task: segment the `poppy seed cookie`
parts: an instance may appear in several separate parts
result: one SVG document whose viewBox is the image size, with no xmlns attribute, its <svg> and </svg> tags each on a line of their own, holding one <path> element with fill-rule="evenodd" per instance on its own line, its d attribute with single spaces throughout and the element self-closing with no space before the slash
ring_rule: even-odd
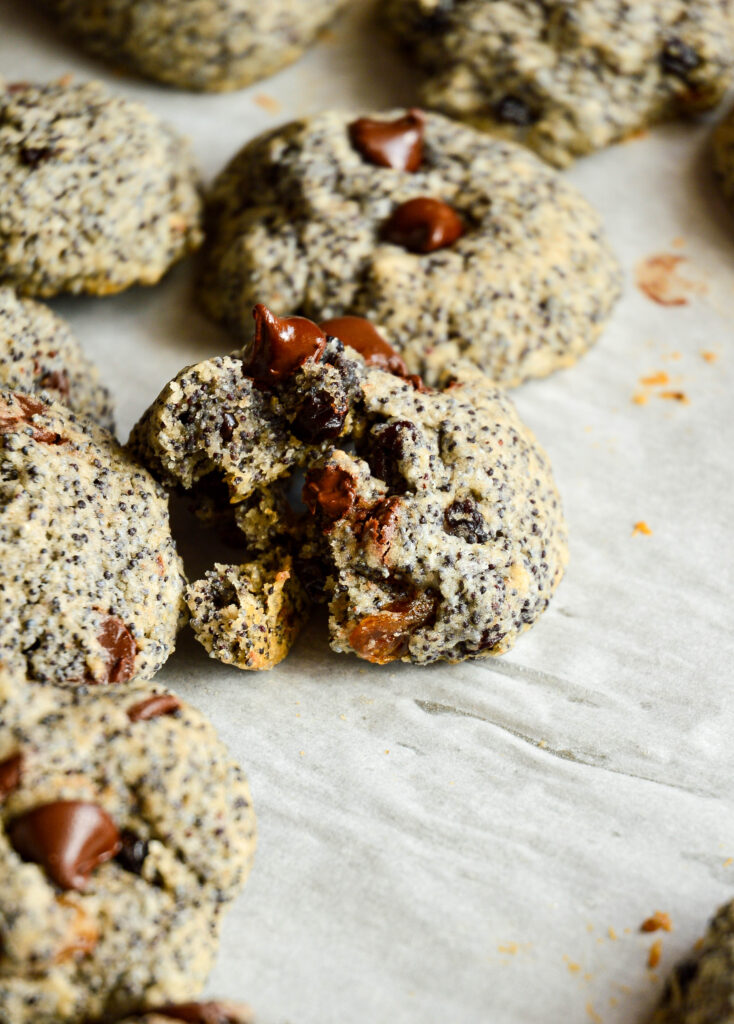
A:
<svg viewBox="0 0 734 1024">
<path fill-rule="evenodd" d="M 89 51 L 117 64 L 123 63 L 144 76 L 186 89 L 214 91 L 240 88 L 269 75 L 295 60 L 344 5 L 345 0 L 172 0 L 40 0 L 53 15 L 56 23 L 78 37 Z"/>
<path fill-rule="evenodd" d="M 730 0 L 648 0 L 644 3 L 630 3 L 626 0 L 544 0 L 382 0 L 385 20 L 428 76 L 422 93 L 426 105 L 528 145 L 553 164 L 564 167 L 575 158 L 628 137 L 651 123 L 712 107 L 722 98 L 732 79 L 734 56 L 734 6 Z"/>
<path fill-rule="evenodd" d="M 0 917 L 4 927 L 0 956 L 0 1004 L 5 1024 L 57 1024 L 101 1017 L 108 1019 L 147 1007 L 195 997 L 202 987 L 216 951 L 222 907 L 238 893 L 249 872 L 255 841 L 255 821 L 247 782 L 239 767 L 233 764 L 208 720 L 172 694 L 136 686 L 77 694 L 28 729 L 18 726 L 0 731 Z"/>
<path fill-rule="evenodd" d="M 652 1019 L 652 1024 L 730 1024 L 734 1005 L 734 902 L 730 902 L 719 909 L 711 922 L 701 943 L 693 954 L 675 967 L 665 987 L 660 1005 Z"/>
<path fill-rule="evenodd" d="M 542 614 L 561 578 L 567 558 L 565 522 L 549 463 L 503 391 L 467 363 L 443 376 L 440 390 L 428 390 L 418 378 L 403 375 L 401 361 L 367 322 L 333 322 L 323 330 L 301 317 L 280 318 L 257 306 L 255 343 L 249 351 L 191 366 L 171 383 L 134 429 L 130 445 L 149 466 L 167 480 L 191 489 L 199 469 L 226 482 L 225 502 L 273 512 L 277 506 L 266 498 L 273 483 L 298 467 L 307 468 L 303 497 L 309 515 L 295 527 L 285 515 L 280 542 L 292 555 L 293 572 L 309 598 L 324 591 L 330 600 L 331 647 L 381 664 L 398 659 L 423 664 L 503 653 Z M 216 567 L 210 577 L 189 588 L 189 601 L 205 646 L 228 662 L 234 643 L 251 652 L 249 668 L 256 666 L 256 641 L 237 625 L 255 594 L 253 567 Z M 241 519 L 273 544 L 272 517 Z M 273 613 L 262 621 L 261 636 L 280 638 Z"/>
<path fill-rule="evenodd" d="M 170 533 L 167 498 L 145 469 L 135 464 L 106 432 L 57 404 L 47 405 L 34 396 L 4 391 L 0 393 L 0 559 L 3 569 L 0 598 L 0 686 L 9 678 L 20 681 L 19 702 L 29 704 L 25 683 L 67 685 L 112 684 L 153 677 L 172 651 L 183 608 L 183 568 Z M 13 704 L 8 694 L 0 709 L 0 722 Z"/>
<path fill-rule="evenodd" d="M 413 372 L 435 382 L 445 364 L 463 356 L 506 387 L 574 363 L 598 337 L 620 291 L 620 269 L 608 246 L 597 214 L 573 188 L 526 150 L 435 114 L 414 112 L 353 120 L 348 114 L 331 112 L 287 125 L 248 144 L 219 176 L 207 198 L 207 244 L 199 292 L 207 309 L 246 340 L 251 334 L 251 306 L 258 301 L 320 320 L 356 313 L 377 323 Z"/>
<path fill-rule="evenodd" d="M 100 382 L 97 369 L 83 352 L 66 322 L 41 303 L 18 297 L 10 287 L 0 287 L 0 388 L 35 393 L 44 393 L 61 402 L 78 414 L 88 417 L 112 432 L 114 428 L 110 393 Z"/>
<path fill-rule="evenodd" d="M 111 94 L 101 83 L 74 84 L 64 80 L 46 85 L 19 83 L 0 86 L 0 279 L 27 295 L 50 296 L 63 292 L 109 295 L 137 284 L 155 284 L 172 265 L 201 243 L 199 185 L 187 144 L 142 105 Z"/>
</svg>

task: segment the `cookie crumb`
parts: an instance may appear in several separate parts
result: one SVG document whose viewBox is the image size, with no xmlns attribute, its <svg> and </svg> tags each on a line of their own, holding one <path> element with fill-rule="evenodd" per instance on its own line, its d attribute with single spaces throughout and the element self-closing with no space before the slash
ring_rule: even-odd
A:
<svg viewBox="0 0 734 1024">
<path fill-rule="evenodd" d="M 663 930 L 667 932 L 672 931 L 672 922 L 670 916 L 664 912 L 656 910 L 653 915 L 644 920 L 640 927 L 640 931 L 645 932 L 653 932 L 659 930 Z"/>
<path fill-rule="evenodd" d="M 660 962 L 662 951 L 662 939 L 658 939 L 653 942 L 650 948 L 648 956 L 648 968 L 652 970 L 657 967 Z"/>
<path fill-rule="evenodd" d="M 709 363 L 713 363 L 717 361 L 718 357 L 718 353 L 711 351 L 707 351 L 705 350 L 700 353 L 703 360 Z"/>
<path fill-rule="evenodd" d="M 603 1024 L 603 1021 L 599 1014 L 596 1012 L 591 1002 L 587 1002 L 585 1009 L 588 1017 L 596 1024 Z"/>
<path fill-rule="evenodd" d="M 665 390 L 667 391 L 660 392 L 658 396 L 663 399 L 675 401 L 681 404 L 690 404 L 690 401 L 685 393 L 681 391 Z"/>
<path fill-rule="evenodd" d="M 668 384 L 670 381 L 669 375 L 664 371 L 659 371 L 640 378 L 639 383 L 646 387 Z"/>
<path fill-rule="evenodd" d="M 632 530 L 633 536 L 638 534 L 647 536 L 652 535 L 653 532 L 645 521 L 639 521 L 634 524 L 633 532 Z"/>
<path fill-rule="evenodd" d="M 266 93 L 258 93 L 253 97 L 253 101 L 260 107 L 267 112 L 275 115 L 281 112 L 282 108 L 280 101 Z"/>
<path fill-rule="evenodd" d="M 637 264 L 635 275 L 637 287 L 650 299 L 660 305 L 673 307 L 687 305 L 691 294 L 703 294 L 707 289 L 703 283 L 690 280 L 680 275 L 678 271 L 678 266 L 686 260 L 684 256 L 665 253 L 658 253 L 645 258 Z"/>
</svg>

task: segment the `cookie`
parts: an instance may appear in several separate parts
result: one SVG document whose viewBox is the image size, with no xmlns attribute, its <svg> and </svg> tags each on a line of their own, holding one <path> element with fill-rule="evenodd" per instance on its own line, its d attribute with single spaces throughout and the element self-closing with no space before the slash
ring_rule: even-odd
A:
<svg viewBox="0 0 734 1024">
<path fill-rule="evenodd" d="M 252 1024 L 251 1012 L 247 1007 L 229 1002 L 211 1002 L 172 1004 L 152 1010 L 142 1015 L 127 1017 L 118 1024 L 166 1024 L 171 1021 L 184 1021 L 190 1024 Z"/>
<path fill-rule="evenodd" d="M 18 681 L 17 699 L 23 704 L 29 702 L 26 683 L 37 688 L 52 684 L 66 686 L 114 684 L 153 677 L 172 651 L 183 611 L 183 569 L 170 532 L 167 496 L 146 470 L 135 463 L 106 432 L 55 403 L 49 405 L 24 393 L 1 391 L 0 396 L 0 561 L 4 569 L 0 598 L 0 687 Z M 0 706 L 0 723 L 13 703 L 8 692 Z"/>
<path fill-rule="evenodd" d="M 710 923 L 706 934 L 694 953 L 675 967 L 664 989 L 660 1005 L 654 1015 L 651 1024 L 730 1024 L 734 1004 L 734 901 L 721 907 Z"/>
<path fill-rule="evenodd" d="M 114 430 L 111 396 L 107 388 L 102 385 L 96 368 L 83 352 L 66 322 L 44 305 L 29 299 L 21 299 L 10 287 L 0 287 L 0 387 L 9 390 L 18 390 L 30 393 L 43 393 L 61 402 L 78 414 L 88 417 L 110 431 Z"/>
<path fill-rule="evenodd" d="M 734 208 L 734 109 L 732 109 L 716 127 L 713 134 L 713 161 L 714 171 L 723 195 L 730 207 Z"/>
<path fill-rule="evenodd" d="M 287 656 L 306 618 L 307 596 L 294 571 L 291 556 L 276 549 L 260 559 L 241 565 L 216 564 L 203 578 L 189 585 L 186 591 L 186 599 L 191 615 L 190 624 L 197 638 L 213 658 L 241 669 L 262 670 L 272 668 Z"/>
<path fill-rule="evenodd" d="M 143 76 L 185 89 L 215 91 L 240 88 L 269 75 L 295 60 L 344 5 L 346 0 L 245 0 L 76 0 L 42 0 L 42 4 L 53 14 L 55 23 L 75 35 L 89 51 L 117 64 L 123 63 Z"/>
<path fill-rule="evenodd" d="M 302 317 L 281 318 L 258 306 L 254 346 L 247 351 L 187 368 L 170 384 L 132 432 L 132 450 L 167 481 L 195 491 L 196 480 L 220 476 L 231 504 L 257 503 L 259 494 L 296 468 L 305 469 L 305 520 L 285 519 L 281 544 L 293 554 L 293 571 L 311 600 L 321 589 L 330 599 L 330 635 L 332 648 L 381 664 L 400 659 L 420 664 L 501 654 L 542 614 L 562 576 L 567 557 L 566 529 L 558 493 L 546 458 L 504 392 L 467 363 L 445 374 L 437 391 L 407 374 L 403 363 L 368 322 L 349 319 L 323 330 Z M 228 577 L 218 566 L 212 581 L 192 588 L 208 607 L 207 642 L 215 655 L 231 643 L 225 616 L 210 610 L 218 604 L 210 585 Z M 229 591 L 224 600 L 228 619 L 238 621 L 242 606 Z M 268 520 L 265 534 L 271 543 L 275 526 Z"/>
<path fill-rule="evenodd" d="M 354 313 L 378 324 L 412 371 L 437 381 L 444 365 L 462 356 L 507 387 L 574 363 L 597 339 L 620 291 L 620 272 L 596 213 L 572 187 L 524 148 L 498 140 L 434 113 L 411 112 L 356 119 L 344 113 L 330 112 L 287 125 L 246 145 L 217 179 L 207 200 L 207 241 L 199 294 L 210 314 L 230 326 L 245 342 L 251 335 L 250 309 L 256 301 L 321 321 Z"/>
<path fill-rule="evenodd" d="M 199 182 L 186 143 L 142 105 L 114 95 L 99 83 L 76 84 L 64 79 L 47 85 L 20 83 L 0 86 L 0 279 L 27 295 L 50 296 L 63 292 L 108 295 L 138 284 L 154 285 L 173 264 L 201 243 Z"/>
<path fill-rule="evenodd" d="M 626 138 L 655 122 L 707 109 L 720 101 L 731 81 L 734 58 L 734 6 L 730 0 L 649 0 L 643 4 L 617 0 L 550 0 L 540 3 L 517 0 L 382 0 L 385 20 L 427 75 L 423 88 L 423 100 L 429 106 L 531 147 L 552 164 L 566 166 L 575 158 Z"/>
<path fill-rule="evenodd" d="M 202 988 L 216 951 L 222 908 L 238 893 L 249 871 L 255 842 L 255 822 L 247 782 L 204 717 L 170 693 L 150 688 L 127 687 L 79 693 L 28 729 L 18 726 L 0 732 L 0 918 L 3 922 L 3 944 L 0 953 L 0 1004 L 5 1024 L 57 1024 L 101 1017 L 108 1019 L 147 1007 L 194 998 Z"/>
</svg>

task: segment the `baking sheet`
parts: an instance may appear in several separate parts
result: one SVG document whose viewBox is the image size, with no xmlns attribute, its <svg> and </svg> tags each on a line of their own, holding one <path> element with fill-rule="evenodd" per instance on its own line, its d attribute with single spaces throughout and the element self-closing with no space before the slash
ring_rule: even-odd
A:
<svg viewBox="0 0 734 1024">
<path fill-rule="evenodd" d="M 268 674 L 243 674 L 215 663 L 185 634 L 161 678 L 206 710 L 250 775 L 260 823 L 259 853 L 249 885 L 225 924 L 221 953 L 207 993 L 250 1001 L 261 1024 L 528 1024 L 643 1021 L 658 996 L 664 973 L 696 940 L 715 906 L 734 895 L 732 565 L 734 225 L 711 184 L 706 157 L 708 126 L 667 126 L 578 163 L 567 175 L 601 210 L 627 275 L 625 294 L 599 346 L 575 368 L 515 391 L 517 405 L 551 455 L 571 529 L 571 565 L 550 610 L 505 659 L 455 666 L 377 668 L 329 653 L 321 623 L 313 624 L 286 663 Z M 48 79 L 69 71 L 102 78 L 128 96 L 140 98 L 190 137 L 207 178 L 249 137 L 294 116 L 336 105 L 366 110 L 416 101 L 413 78 L 372 24 L 371 3 L 358 3 L 300 64 L 242 93 L 201 97 L 141 83 L 110 71 L 56 38 L 24 2 L 0 1 L 0 73 L 11 79 Z M 160 287 L 106 299 L 57 301 L 115 394 L 121 437 L 180 366 L 232 347 L 192 306 L 189 266 L 178 267 Z M 635 288 L 638 261 L 660 251 L 685 257 L 679 272 L 693 284 L 687 305 L 662 308 Z M 672 934 L 640 935 L 639 924 L 657 908 L 672 915 Z M 662 935 L 662 960 L 657 971 L 647 969 L 649 946 Z M 664 371 L 669 384 L 640 384 Z M 686 401 L 659 396 L 681 391 Z M 652 533 L 632 532 L 641 521 Z"/>
</svg>

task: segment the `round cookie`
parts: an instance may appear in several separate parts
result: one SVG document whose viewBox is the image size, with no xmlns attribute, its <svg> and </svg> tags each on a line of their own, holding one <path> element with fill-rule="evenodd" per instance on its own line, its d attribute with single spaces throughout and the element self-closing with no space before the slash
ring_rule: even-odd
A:
<svg viewBox="0 0 734 1024">
<path fill-rule="evenodd" d="M 252 1015 L 248 1007 L 238 1004 L 217 1001 L 211 1002 L 193 1003 L 170 1005 L 152 1010 L 141 1016 L 127 1017 L 118 1024 L 168 1024 L 172 1021 L 184 1021 L 190 1024 L 252 1024 Z"/>
<path fill-rule="evenodd" d="M 226 485 L 228 502 L 248 508 L 274 507 L 258 497 L 295 467 L 307 468 L 303 497 L 308 513 L 299 531 L 285 515 L 279 541 L 293 556 L 286 566 L 309 597 L 323 590 L 330 599 L 330 633 L 332 648 L 381 664 L 398 659 L 422 664 L 504 653 L 545 610 L 567 561 L 566 529 L 558 493 L 546 458 L 504 392 L 466 362 L 443 376 L 440 390 L 428 390 L 418 378 L 406 377 L 400 359 L 381 341 L 367 344 L 375 333 L 368 323 L 349 321 L 323 331 L 302 317 L 280 318 L 257 306 L 255 343 L 250 351 L 189 367 L 167 386 L 133 431 L 131 448 L 167 482 L 195 490 L 197 480 L 219 477 Z M 263 576 L 259 566 L 220 567 L 187 591 L 204 645 L 227 662 L 250 646 L 249 668 L 261 652 L 241 627 L 242 609 L 255 621 L 254 601 L 263 606 L 260 644 L 274 636 L 282 657 L 289 641 L 266 620 L 272 605 L 274 619 L 283 602 L 272 585 L 278 566 L 271 566 L 270 602 L 252 584 Z M 239 521 L 274 544 L 273 520 L 245 514 Z"/>
<path fill-rule="evenodd" d="M 0 388 L 49 395 L 79 414 L 88 417 L 112 432 L 114 425 L 110 393 L 100 382 L 98 370 L 83 352 L 67 323 L 42 303 L 18 297 L 10 287 L 0 287 Z"/>
<path fill-rule="evenodd" d="M 734 901 L 720 908 L 710 923 L 706 934 L 694 953 L 674 968 L 665 986 L 660 1005 L 653 1016 L 651 1024 L 730 1024 L 734 1019 Z"/>
<path fill-rule="evenodd" d="M 137 465 L 106 432 L 55 403 L 49 405 L 21 392 L 1 391 L 0 396 L 0 561 L 4 569 L 0 598 L 0 689 L 18 681 L 17 701 L 31 705 L 25 683 L 66 685 L 113 684 L 152 677 L 171 653 L 182 614 L 184 581 L 182 565 L 171 536 L 166 495 L 145 469 Z M 0 720 L 11 715 L 12 699 L 6 692 L 0 706 Z"/>
<path fill-rule="evenodd" d="M 41 0 L 56 22 L 79 38 L 88 50 L 117 64 L 122 62 L 144 76 L 186 89 L 214 91 L 240 88 L 269 75 L 295 60 L 344 5 L 345 0 L 172 0 Z"/>
<path fill-rule="evenodd" d="M 3 943 L 0 952 L 0 1004 L 7 1024 L 57 1024 L 102 1017 L 107 1020 L 147 1007 L 194 998 L 203 986 L 216 951 L 222 907 L 238 893 L 249 871 L 255 844 L 255 821 L 247 782 L 205 718 L 174 695 L 149 688 L 127 687 L 78 694 L 27 729 L 17 725 L 0 733 L 0 918 L 3 922 Z"/>
<path fill-rule="evenodd" d="M 50 296 L 63 292 L 110 295 L 136 284 L 154 285 L 172 265 L 201 243 L 199 181 L 186 143 L 140 104 L 113 95 L 101 83 L 74 84 L 65 79 L 44 86 L 19 83 L 0 86 L 0 279 L 27 295 Z"/>
<path fill-rule="evenodd" d="M 344 113 L 330 112 L 285 126 L 248 144 L 219 176 L 208 198 L 206 251 L 200 290 L 206 309 L 245 338 L 250 336 L 250 312 L 255 300 L 321 320 L 352 313 L 378 323 L 411 370 L 434 382 L 445 364 L 462 356 L 508 387 L 574 363 L 598 337 L 620 291 L 620 269 L 607 244 L 599 217 L 576 191 L 528 151 L 435 114 L 413 111 L 356 120 Z"/>
<path fill-rule="evenodd" d="M 632 4 L 625 0 L 548 0 L 542 3 L 517 0 L 382 0 L 385 19 L 413 57 L 428 74 L 422 91 L 426 105 L 528 145 L 553 164 L 564 167 L 575 158 L 621 140 L 657 121 L 710 108 L 722 98 L 732 79 L 734 56 L 734 6 L 730 0 L 648 0 Z"/>
</svg>

